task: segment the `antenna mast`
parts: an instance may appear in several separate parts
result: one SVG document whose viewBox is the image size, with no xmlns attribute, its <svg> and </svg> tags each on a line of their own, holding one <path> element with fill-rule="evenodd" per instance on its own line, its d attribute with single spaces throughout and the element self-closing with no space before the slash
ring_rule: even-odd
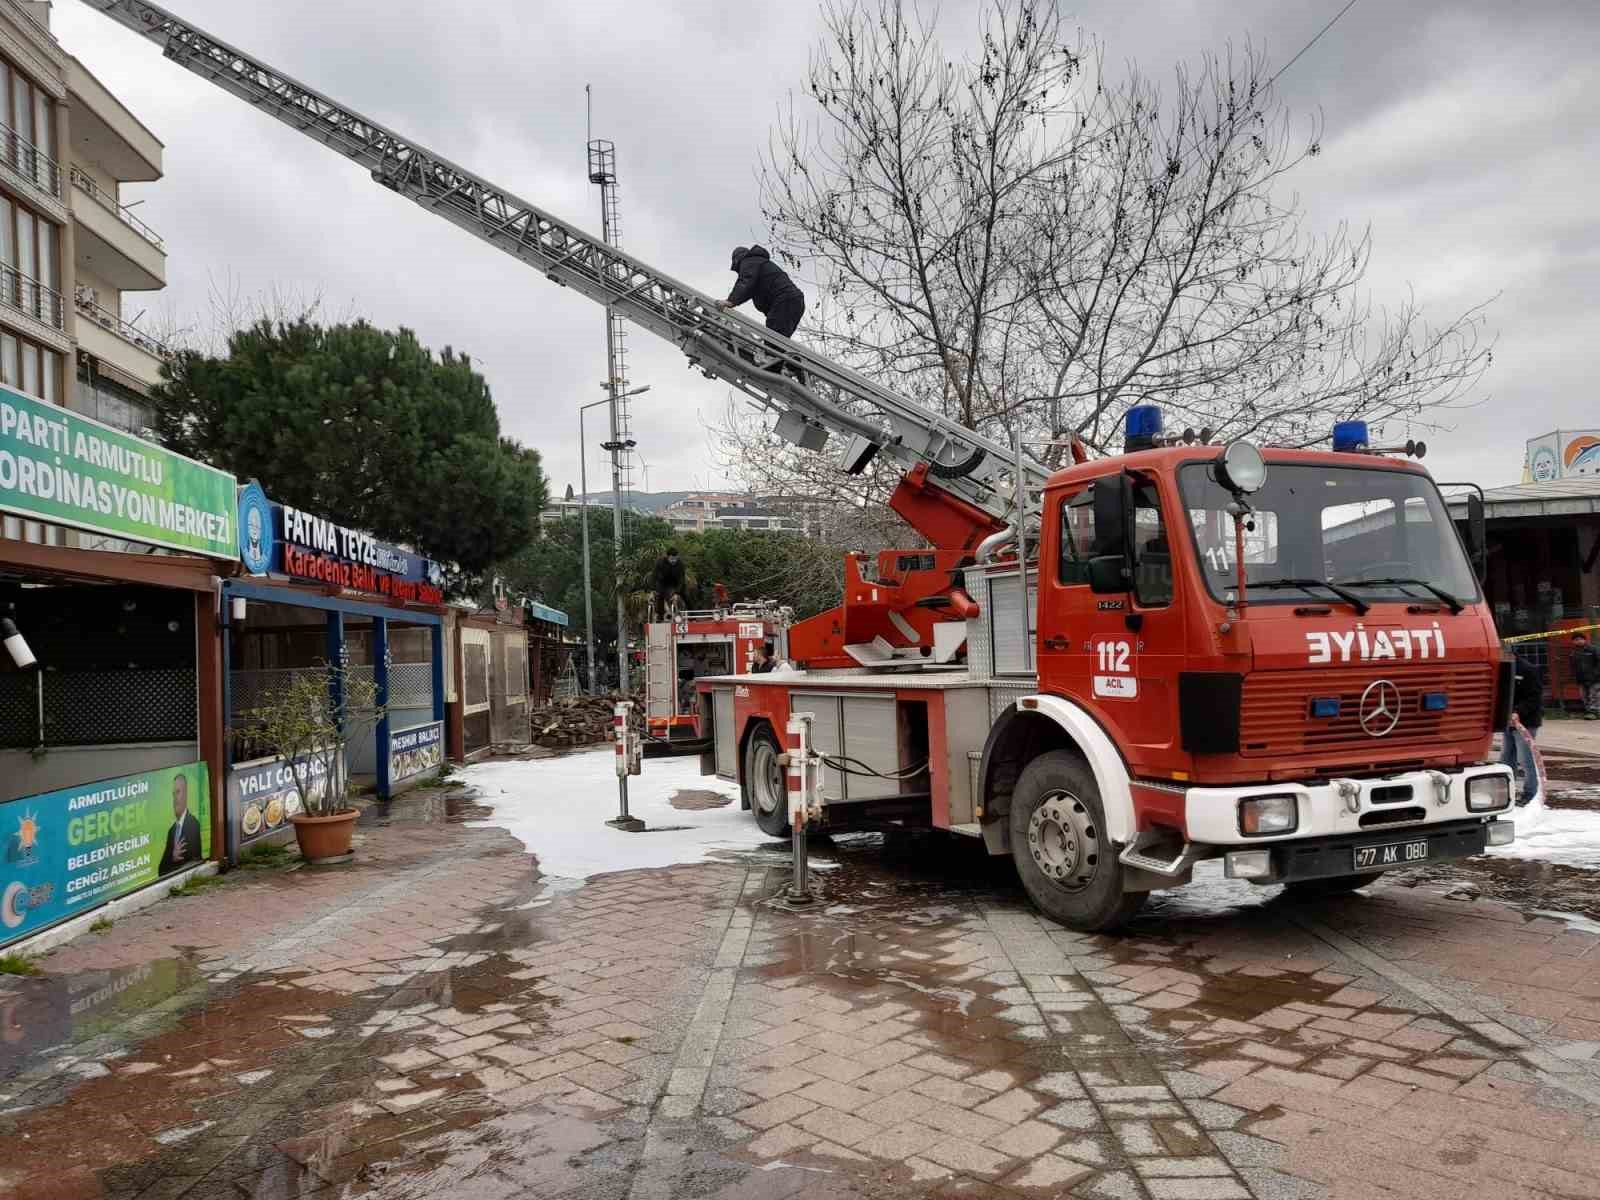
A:
<svg viewBox="0 0 1600 1200">
<path fill-rule="evenodd" d="M 628 692 L 628 670 L 625 607 L 623 588 L 623 499 L 631 495 L 630 461 L 635 442 L 631 434 L 626 373 L 626 334 L 622 318 L 614 306 L 606 306 L 606 334 L 610 427 L 610 440 L 602 445 L 611 455 L 613 491 L 613 533 L 614 571 L 617 611 L 618 691 Z M 620 215 L 618 206 L 615 143 L 592 137 L 592 88 L 586 85 L 588 179 L 601 190 L 602 239 L 613 248 L 620 248 Z"/>
</svg>

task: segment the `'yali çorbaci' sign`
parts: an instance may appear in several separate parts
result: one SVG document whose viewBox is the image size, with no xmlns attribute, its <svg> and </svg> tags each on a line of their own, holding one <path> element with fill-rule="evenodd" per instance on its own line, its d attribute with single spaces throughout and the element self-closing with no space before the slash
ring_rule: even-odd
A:
<svg viewBox="0 0 1600 1200">
<path fill-rule="evenodd" d="M 343 794 L 343 753 L 314 752 L 291 760 L 283 757 L 269 757 L 235 765 L 228 773 L 225 792 L 227 819 L 234 829 L 235 848 L 241 848 L 285 828 L 289 820 L 304 809 L 297 781 L 304 786 L 313 805 L 328 795 L 337 797 Z M 330 759 L 334 778 L 329 780 Z"/>
<path fill-rule="evenodd" d="M 231 475 L 60 407 L 0 386 L 0 511 L 177 550 L 224 558 L 236 556 L 235 481 Z"/>
<path fill-rule="evenodd" d="M 252 574 L 277 573 L 300 579 L 396 600 L 433 604 L 443 604 L 443 572 L 440 565 L 419 555 L 376 540 L 371 535 L 290 506 L 270 503 L 257 485 L 249 485 L 239 493 L 240 556 Z"/>
<path fill-rule="evenodd" d="M 0 805 L 0 945 L 97 906 L 185 867 L 205 861 L 210 852 L 210 793 L 207 764 L 196 762 L 16 799 Z"/>
</svg>

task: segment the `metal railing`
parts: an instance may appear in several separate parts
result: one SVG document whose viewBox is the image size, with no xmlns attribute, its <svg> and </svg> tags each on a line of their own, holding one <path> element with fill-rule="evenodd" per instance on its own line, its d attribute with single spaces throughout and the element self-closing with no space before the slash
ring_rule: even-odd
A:
<svg viewBox="0 0 1600 1200">
<path fill-rule="evenodd" d="M 0 265 L 0 302 L 57 329 L 65 329 L 65 312 L 64 297 L 54 289 L 8 266 Z"/>
<path fill-rule="evenodd" d="M 9 127 L 0 123 L 0 159 L 17 172 L 28 178 L 41 190 L 53 198 L 61 199 L 61 175 L 58 163 Z"/>
<path fill-rule="evenodd" d="M 157 249 L 165 253 L 163 239 L 147 224 L 132 213 L 130 209 L 100 188 L 95 180 L 74 165 L 70 169 L 70 177 L 73 185 L 114 215 Z"/>
<path fill-rule="evenodd" d="M 162 342 L 138 329 L 115 313 L 98 304 L 89 289 L 80 286 L 75 292 L 75 305 L 81 315 L 148 353 L 163 360 L 169 361 L 175 357 L 174 352 Z"/>
</svg>

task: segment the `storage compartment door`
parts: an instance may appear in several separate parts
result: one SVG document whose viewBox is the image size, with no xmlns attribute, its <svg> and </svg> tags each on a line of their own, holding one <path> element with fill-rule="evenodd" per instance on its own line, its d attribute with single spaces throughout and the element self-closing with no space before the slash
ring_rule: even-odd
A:
<svg viewBox="0 0 1600 1200">
<path fill-rule="evenodd" d="M 734 698 L 731 687 L 714 690 L 712 698 L 716 765 L 716 774 L 729 780 L 737 778 L 738 732 L 735 727 Z"/>
<path fill-rule="evenodd" d="M 840 699 L 837 695 L 817 695 L 797 692 L 791 695 L 791 713 L 809 713 L 813 715 L 812 730 L 814 751 L 834 757 L 840 756 L 842 749 Z M 847 777 L 833 767 L 823 766 L 821 777 L 821 792 L 825 803 L 845 800 L 848 795 Z"/>
<path fill-rule="evenodd" d="M 844 739 L 844 754 L 859 762 L 848 764 L 856 771 L 862 771 L 862 763 L 880 772 L 893 773 L 899 769 L 898 706 L 894 697 L 864 697 L 847 695 L 842 698 Z M 850 800 L 893 797 L 901 791 L 899 781 L 863 774 L 849 775 L 846 786 Z"/>
</svg>

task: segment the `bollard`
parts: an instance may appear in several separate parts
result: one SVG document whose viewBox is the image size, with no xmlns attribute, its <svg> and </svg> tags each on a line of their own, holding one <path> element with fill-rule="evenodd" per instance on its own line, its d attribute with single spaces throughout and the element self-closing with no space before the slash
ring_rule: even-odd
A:
<svg viewBox="0 0 1600 1200">
<path fill-rule="evenodd" d="M 791 883 L 785 897 L 787 904 L 804 905 L 814 901 L 809 886 L 806 830 L 816 810 L 817 765 L 812 756 L 811 743 L 812 713 L 792 714 L 787 725 L 787 743 L 788 755 L 787 782 L 791 830 L 793 867 Z"/>
<path fill-rule="evenodd" d="M 632 720 L 633 703 L 628 701 L 620 701 L 615 704 L 613 720 L 615 747 L 615 761 L 619 790 L 619 815 L 605 824 L 627 832 L 643 832 L 646 827 L 643 821 L 630 815 L 628 808 L 628 776 L 641 774 L 642 747 Z"/>
</svg>

